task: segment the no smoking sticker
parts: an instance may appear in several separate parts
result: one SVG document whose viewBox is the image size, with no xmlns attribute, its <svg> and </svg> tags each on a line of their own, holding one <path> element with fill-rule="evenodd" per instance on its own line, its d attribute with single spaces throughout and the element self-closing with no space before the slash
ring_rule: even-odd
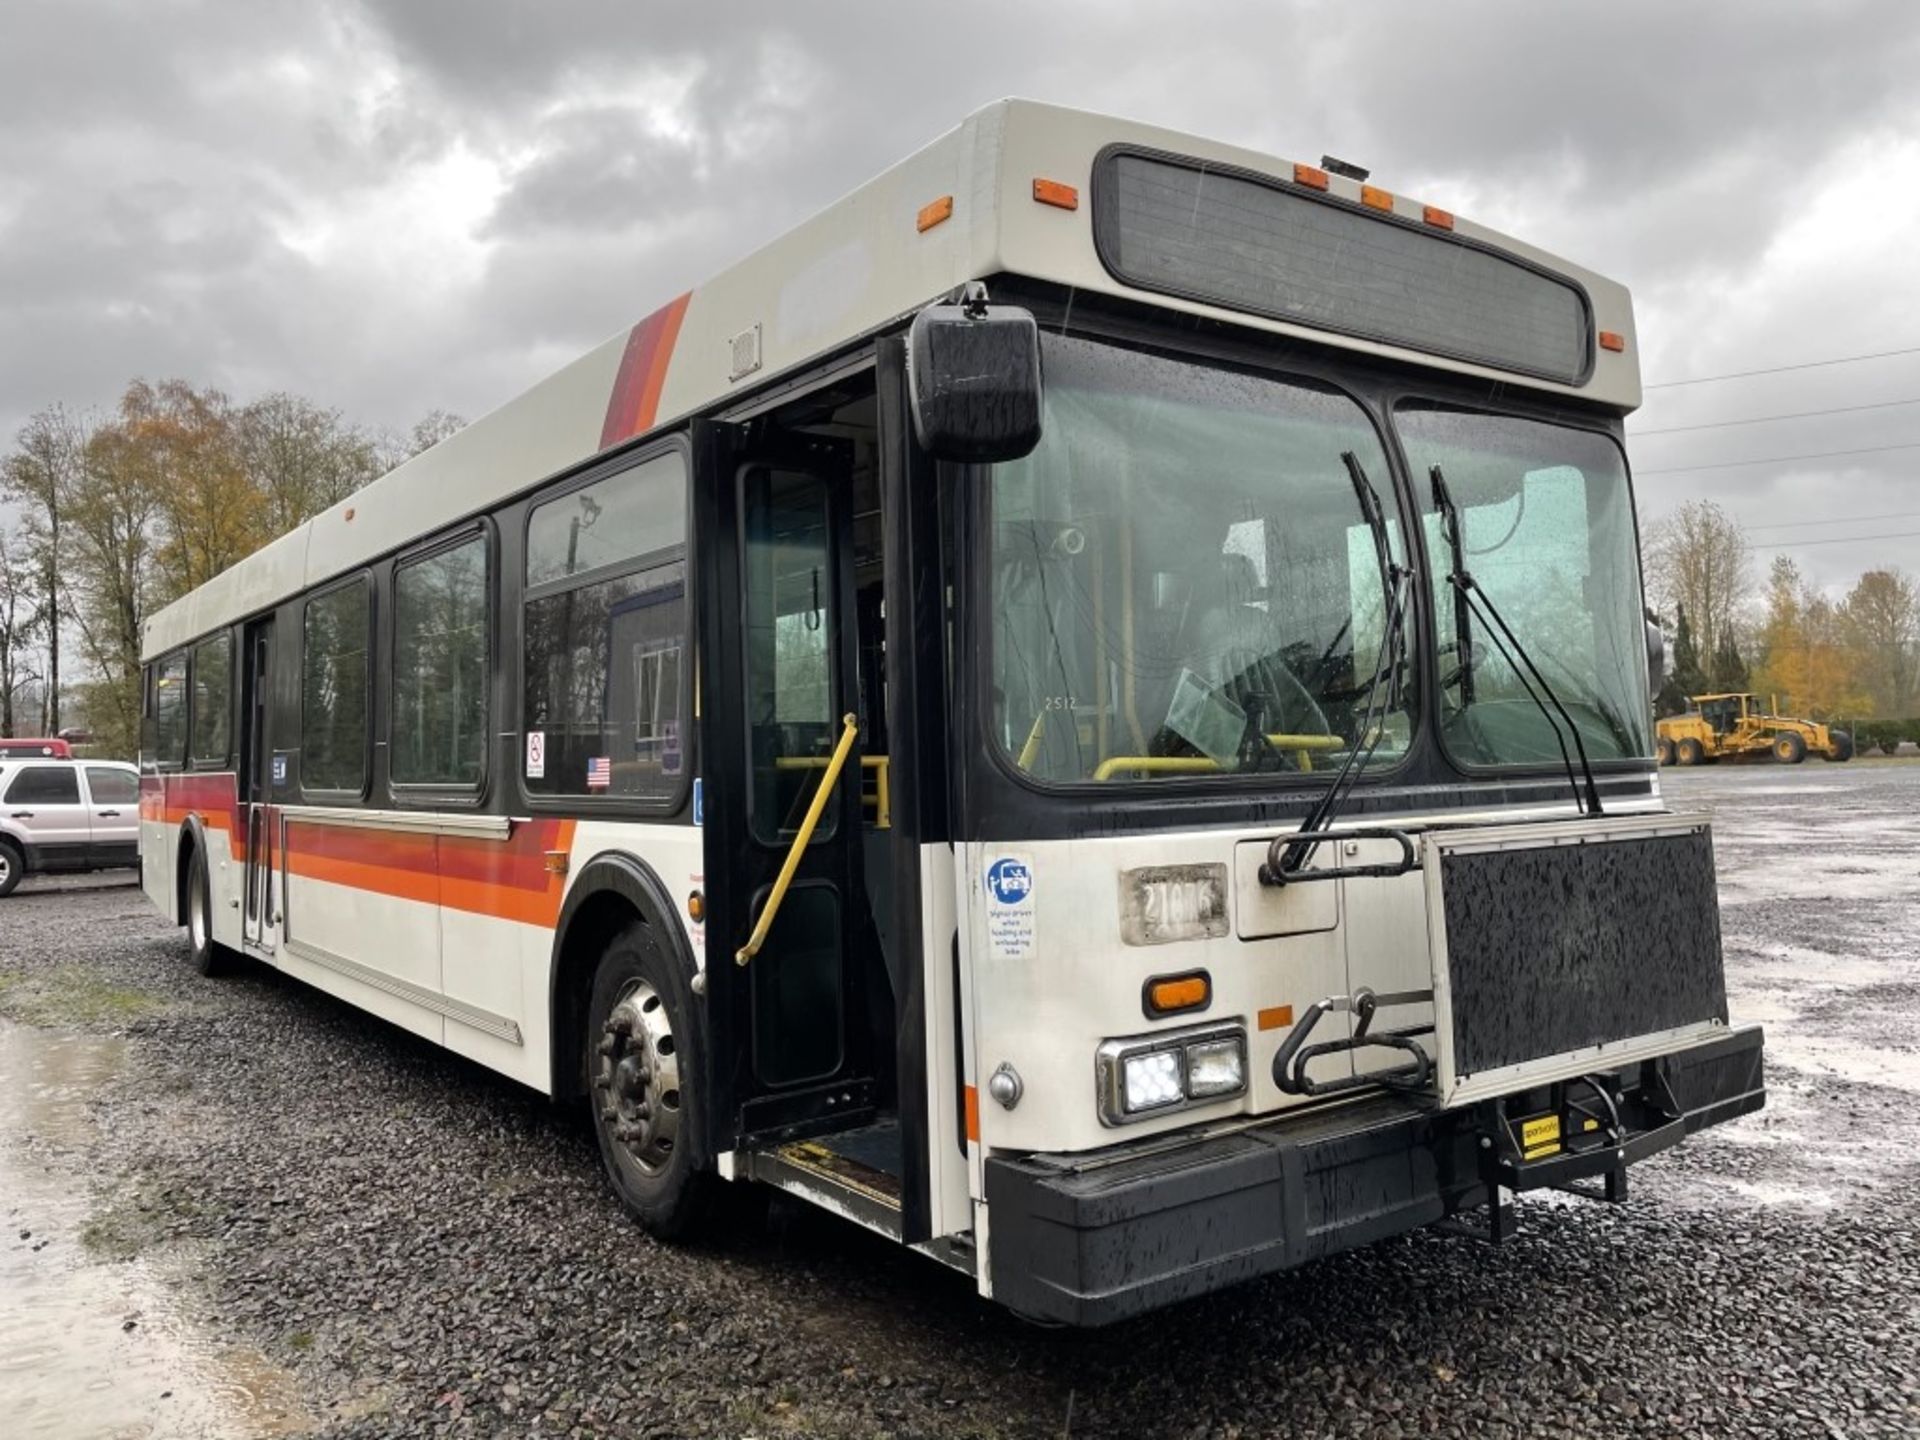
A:
<svg viewBox="0 0 1920 1440">
<path fill-rule="evenodd" d="M 525 742 L 525 776 L 530 779 L 543 779 L 545 774 L 545 737 L 543 731 L 527 731 Z"/>
</svg>

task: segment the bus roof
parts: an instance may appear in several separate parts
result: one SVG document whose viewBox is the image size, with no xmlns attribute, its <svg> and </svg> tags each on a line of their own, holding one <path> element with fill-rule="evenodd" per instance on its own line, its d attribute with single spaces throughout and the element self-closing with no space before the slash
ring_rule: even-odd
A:
<svg viewBox="0 0 1920 1440">
<path fill-rule="evenodd" d="M 1504 235 L 1409 198 L 1271 156 L 1123 120 L 1021 100 L 995 103 L 699 288 L 676 297 L 565 368 L 154 614 L 146 624 L 142 658 L 155 656 L 521 493 L 636 435 L 749 392 L 788 371 L 897 321 L 968 280 L 1011 274 L 1135 300 L 1321 344 L 1594 402 L 1621 414 L 1639 405 L 1640 385 L 1630 299 L 1624 287 Z M 1587 327 L 1600 342 L 1578 383 L 1565 383 L 1294 320 L 1120 280 L 1096 245 L 1095 170 L 1116 145 L 1149 163 L 1157 156 L 1198 161 L 1208 175 L 1248 178 L 1281 191 L 1305 184 L 1359 214 L 1363 205 L 1408 233 L 1439 226 L 1472 249 L 1512 258 L 1585 297 Z"/>
</svg>

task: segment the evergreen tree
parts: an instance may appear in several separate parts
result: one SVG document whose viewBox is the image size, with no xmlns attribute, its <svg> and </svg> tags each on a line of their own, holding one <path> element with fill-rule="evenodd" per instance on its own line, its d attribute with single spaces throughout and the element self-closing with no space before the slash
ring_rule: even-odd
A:
<svg viewBox="0 0 1920 1440">
<path fill-rule="evenodd" d="M 1685 710 L 1687 697 L 1705 692 L 1708 687 L 1707 677 L 1701 666 L 1696 644 L 1686 610 L 1683 606 L 1678 608 L 1678 618 L 1665 681 L 1656 699 L 1657 712 L 1664 715 L 1680 714 Z"/>
<path fill-rule="evenodd" d="M 1749 667 L 1740 652 L 1731 630 L 1724 632 L 1712 658 L 1710 682 L 1716 692 L 1746 692 L 1752 687 Z"/>
</svg>

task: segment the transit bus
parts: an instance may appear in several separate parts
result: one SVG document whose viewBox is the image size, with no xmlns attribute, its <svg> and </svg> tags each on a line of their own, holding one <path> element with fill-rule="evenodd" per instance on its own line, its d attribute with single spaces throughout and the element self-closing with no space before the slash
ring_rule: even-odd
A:
<svg viewBox="0 0 1920 1440">
<path fill-rule="evenodd" d="M 1648 704 L 1663 645 L 1648 622 L 1622 424 L 1641 399 L 1630 297 L 1620 285 L 1329 161 L 1314 166 L 1093 114 L 1010 100 L 990 107 L 784 236 L 153 616 L 145 629 L 143 884 L 210 973 L 247 956 L 590 1114 L 611 1190 L 650 1232 L 672 1238 L 759 1185 L 817 1204 L 970 1275 L 980 1292 L 1033 1319 L 1093 1326 L 1437 1221 L 1501 1240 L 1523 1193 L 1551 1187 L 1623 1202 L 1632 1163 L 1764 1103 L 1761 1032 L 1728 1016 L 1709 826 L 1662 803 Z"/>
</svg>

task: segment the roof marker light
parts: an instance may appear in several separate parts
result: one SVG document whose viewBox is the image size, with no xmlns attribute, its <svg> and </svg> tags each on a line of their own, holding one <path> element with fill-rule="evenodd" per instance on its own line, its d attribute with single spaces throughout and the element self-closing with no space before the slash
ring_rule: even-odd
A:
<svg viewBox="0 0 1920 1440">
<path fill-rule="evenodd" d="M 1361 188 L 1362 203 L 1368 207 L 1383 211 L 1392 212 L 1394 205 L 1394 198 L 1390 191 L 1363 184 Z"/>
<path fill-rule="evenodd" d="M 1069 211 L 1077 210 L 1080 196 L 1076 187 L 1057 181 L 1036 177 L 1032 183 L 1032 196 L 1036 202 Z"/>
<path fill-rule="evenodd" d="M 917 230 L 922 233 L 948 220 L 952 216 L 954 203 L 952 195 L 944 195 L 925 205 L 918 211 L 916 225 Z"/>
<path fill-rule="evenodd" d="M 1613 352 L 1624 352 L 1626 345 L 1625 336 L 1617 332 L 1599 331 L 1598 342 L 1601 348 Z"/>
<path fill-rule="evenodd" d="M 1326 171 L 1301 163 L 1296 163 L 1294 167 L 1294 183 L 1323 191 L 1329 189 L 1329 177 Z"/>
<path fill-rule="evenodd" d="M 1455 218 L 1453 214 L 1436 206 L 1426 205 L 1423 209 L 1423 218 L 1426 224 L 1442 229 L 1452 231 L 1455 226 Z"/>
</svg>

